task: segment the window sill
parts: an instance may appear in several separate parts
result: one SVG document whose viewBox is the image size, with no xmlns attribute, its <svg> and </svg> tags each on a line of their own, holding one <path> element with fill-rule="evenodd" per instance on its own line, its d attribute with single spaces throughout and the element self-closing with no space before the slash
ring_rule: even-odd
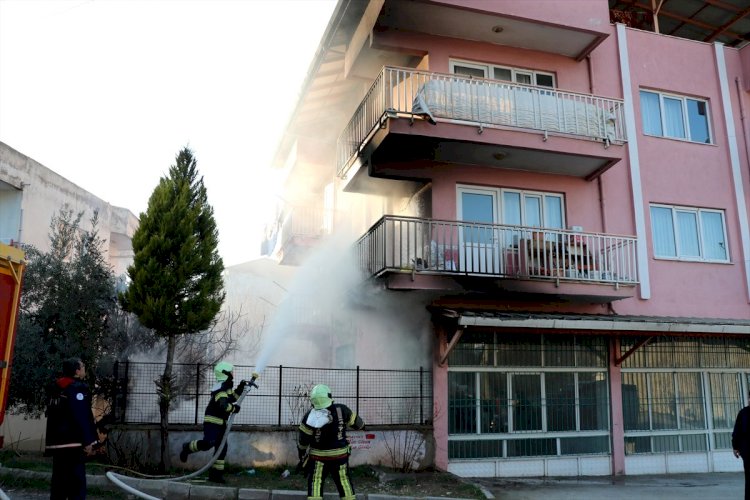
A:
<svg viewBox="0 0 750 500">
<path fill-rule="evenodd" d="M 709 146 L 716 146 L 718 145 L 714 142 L 707 143 L 694 141 L 684 138 L 671 137 L 667 136 L 659 135 L 648 134 L 642 131 L 643 136 L 653 138 L 670 140 L 682 143 L 686 143 L 691 144 Z"/>
<path fill-rule="evenodd" d="M 692 263 L 715 264 L 734 265 L 732 261 L 726 260 L 710 260 L 696 259 L 684 258 L 672 257 L 654 256 L 653 258 L 654 260 L 665 261 L 679 262 Z"/>
</svg>

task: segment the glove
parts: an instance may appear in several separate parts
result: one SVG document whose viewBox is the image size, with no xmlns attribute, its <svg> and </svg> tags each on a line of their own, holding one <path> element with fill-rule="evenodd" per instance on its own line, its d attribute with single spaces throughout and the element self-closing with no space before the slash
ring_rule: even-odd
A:
<svg viewBox="0 0 750 500">
<path fill-rule="evenodd" d="M 243 392 L 247 383 L 245 380 L 242 380 L 238 385 L 234 392 L 238 395 L 241 395 Z"/>
<path fill-rule="evenodd" d="M 239 413 L 241 409 L 240 405 L 234 404 L 233 403 L 232 413 Z"/>
</svg>

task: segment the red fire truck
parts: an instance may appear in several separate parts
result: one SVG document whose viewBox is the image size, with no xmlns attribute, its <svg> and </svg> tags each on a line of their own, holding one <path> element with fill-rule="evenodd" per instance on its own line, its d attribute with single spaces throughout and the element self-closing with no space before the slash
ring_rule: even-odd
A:
<svg viewBox="0 0 750 500">
<path fill-rule="evenodd" d="M 4 419 L 10 383 L 10 372 L 15 338 L 22 282 L 25 267 L 24 252 L 18 248 L 0 243 L 0 426 Z M 0 447 L 3 447 L 3 436 L 0 434 Z"/>
</svg>

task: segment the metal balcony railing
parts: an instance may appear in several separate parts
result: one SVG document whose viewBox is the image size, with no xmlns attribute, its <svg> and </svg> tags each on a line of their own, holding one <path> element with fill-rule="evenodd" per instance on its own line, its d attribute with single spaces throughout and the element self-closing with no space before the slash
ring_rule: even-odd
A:
<svg viewBox="0 0 750 500">
<path fill-rule="evenodd" d="M 524 85 L 479 78 L 470 78 L 459 75 L 434 73 L 405 68 L 385 67 L 373 83 L 348 124 L 339 137 L 337 147 L 337 173 L 343 178 L 359 153 L 386 117 L 409 116 L 421 116 L 431 121 L 446 120 L 462 122 L 481 127 L 507 126 L 568 135 L 588 139 L 602 140 L 605 144 L 624 143 L 626 139 L 623 100 L 559 91 L 550 88 Z"/>
<path fill-rule="evenodd" d="M 282 245 L 286 244 L 293 238 L 317 238 L 331 233 L 333 228 L 334 223 L 335 211 L 329 209 L 306 207 L 293 207 L 287 212 L 282 221 L 281 228 Z"/>
<path fill-rule="evenodd" d="M 385 215 L 356 243 L 360 269 L 368 277 L 378 276 L 386 272 L 400 272 L 434 274 L 483 276 L 500 278 L 537 279 L 556 281 L 577 281 L 608 284 L 637 284 L 636 237 L 509 225 L 476 223 L 427 219 Z"/>
</svg>

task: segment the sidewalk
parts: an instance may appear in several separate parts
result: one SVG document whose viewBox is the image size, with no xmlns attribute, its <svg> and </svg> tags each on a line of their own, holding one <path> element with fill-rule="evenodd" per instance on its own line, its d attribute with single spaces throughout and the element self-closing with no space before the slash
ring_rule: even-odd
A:
<svg viewBox="0 0 750 500">
<path fill-rule="evenodd" d="M 646 500 L 650 499 L 667 500 L 708 500 L 719 499 L 728 500 L 744 498 L 744 473 L 725 473 L 656 475 L 619 477 L 613 482 L 612 477 L 549 478 L 527 479 L 476 478 L 471 481 L 485 488 L 498 500 L 530 500 L 534 499 L 553 500 L 580 500 L 584 499 L 629 500 Z"/>
</svg>

